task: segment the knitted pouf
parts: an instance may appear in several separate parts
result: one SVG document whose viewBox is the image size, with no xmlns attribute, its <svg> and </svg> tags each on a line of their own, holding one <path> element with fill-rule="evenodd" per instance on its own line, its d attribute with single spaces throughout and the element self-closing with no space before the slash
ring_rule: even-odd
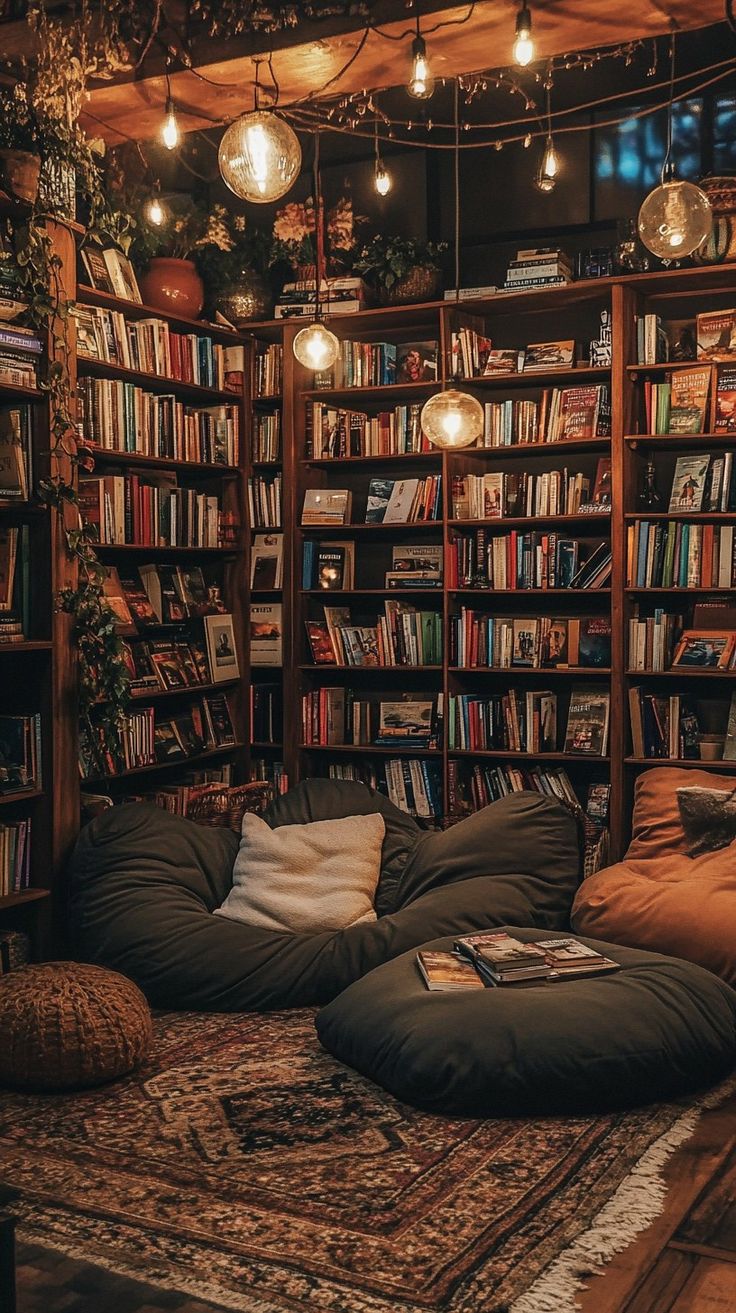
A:
<svg viewBox="0 0 736 1313">
<path fill-rule="evenodd" d="M 153 1038 L 150 1011 L 144 996 L 134 983 L 114 971 L 77 963 L 53 962 L 39 965 L 27 965 L 0 977 L 0 1084 L 34 1090 L 61 1090 L 99 1085 L 131 1072 L 146 1056 Z"/>
</svg>

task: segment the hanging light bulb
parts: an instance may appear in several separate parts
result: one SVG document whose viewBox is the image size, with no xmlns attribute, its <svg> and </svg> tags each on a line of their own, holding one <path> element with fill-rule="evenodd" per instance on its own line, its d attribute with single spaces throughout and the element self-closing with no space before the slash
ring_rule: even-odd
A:
<svg viewBox="0 0 736 1313">
<path fill-rule="evenodd" d="M 218 162 L 223 179 L 233 193 L 241 199 L 253 202 L 268 203 L 279 199 L 291 188 L 301 170 L 302 154 L 298 138 L 290 125 L 276 114 L 269 111 L 256 110 L 240 117 L 227 128 L 221 140 L 218 155 Z"/>
<path fill-rule="evenodd" d="M 424 404 L 420 419 L 421 429 L 432 444 L 443 449 L 454 449 L 466 447 L 477 441 L 484 429 L 484 414 L 482 405 L 475 397 L 456 388 L 451 388 L 435 394 Z"/>
<path fill-rule="evenodd" d="M 428 99 L 434 94 L 434 79 L 432 75 L 427 55 L 426 44 L 419 27 L 419 19 L 417 15 L 417 32 L 412 44 L 412 63 L 411 74 L 407 87 L 407 92 L 413 97 L 419 99 Z"/>
<path fill-rule="evenodd" d="M 536 181 L 539 189 L 544 192 L 550 192 L 554 190 L 558 176 L 560 164 L 552 136 L 549 135 L 546 140 L 545 147 Z"/>
<path fill-rule="evenodd" d="M 293 353 L 297 360 L 306 368 L 313 371 L 321 371 L 331 368 L 337 359 L 340 349 L 338 338 L 319 320 L 298 331 L 293 343 Z"/>
<path fill-rule="evenodd" d="M 171 96 L 167 96 L 165 116 L 161 132 L 161 139 L 165 147 L 170 151 L 175 150 L 179 144 L 181 139 L 181 135 L 177 119 L 173 100 Z"/>
<path fill-rule="evenodd" d="M 515 39 L 513 49 L 513 56 L 516 63 L 524 68 L 534 60 L 535 50 L 532 34 L 532 20 L 531 13 L 527 5 L 526 0 L 522 0 L 522 5 L 516 20 Z"/>
<path fill-rule="evenodd" d="M 652 191 L 643 202 L 638 215 L 638 231 L 644 245 L 658 258 L 673 260 L 683 258 L 691 254 L 710 234 L 713 219 L 711 206 L 707 196 L 699 187 L 688 182 L 670 179 Z"/>
<path fill-rule="evenodd" d="M 692 183 L 677 180 L 674 175 L 674 167 L 671 162 L 675 71 L 675 33 L 673 29 L 670 44 L 670 96 L 668 105 L 666 150 L 661 172 L 660 185 L 645 198 L 638 215 L 638 231 L 643 244 L 657 257 L 664 260 L 677 260 L 691 254 L 711 233 L 713 218 L 711 206 L 705 193 Z"/>
<path fill-rule="evenodd" d="M 156 191 L 144 205 L 144 216 L 147 222 L 155 227 L 163 227 L 167 221 L 169 216 L 168 209 Z"/>
<path fill-rule="evenodd" d="M 390 174 L 382 162 L 378 161 L 375 171 L 374 180 L 375 189 L 379 195 L 386 196 L 392 187 L 392 179 Z"/>
</svg>

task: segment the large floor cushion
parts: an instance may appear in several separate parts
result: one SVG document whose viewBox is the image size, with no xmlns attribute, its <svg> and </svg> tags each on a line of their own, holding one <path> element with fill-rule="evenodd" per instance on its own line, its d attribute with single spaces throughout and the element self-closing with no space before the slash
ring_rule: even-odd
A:
<svg viewBox="0 0 736 1313">
<path fill-rule="evenodd" d="M 381 811 L 386 827 L 376 905 L 379 919 L 312 936 L 259 929 L 212 915 L 229 893 L 239 837 L 229 831 L 202 827 L 145 804 L 131 804 L 107 810 L 82 832 L 71 863 L 70 912 L 77 950 L 88 960 L 117 969 L 137 982 L 151 1001 L 160 1006 L 230 1011 L 300 1006 L 326 1002 L 369 970 L 429 938 L 514 921 L 553 929 L 567 924 L 579 866 L 576 826 L 570 813 L 555 800 L 533 793 L 519 793 L 494 804 L 445 832 L 427 832 L 383 797 L 360 783 L 308 780 L 277 801 L 265 815 L 269 825 L 278 826 Z"/>
<path fill-rule="evenodd" d="M 317 1015 L 317 1032 L 324 1047 L 337 1058 L 368 1077 L 402 1101 L 430 1111 L 476 1117 L 613 1109 L 676 1096 L 706 1086 L 728 1074 L 736 1056 L 736 993 L 708 971 L 677 959 L 585 940 L 616 959 L 623 969 L 613 974 L 521 988 L 490 988 L 469 992 L 428 992 L 417 970 L 414 952 L 406 953 L 352 985 Z M 511 928 L 511 933 L 524 940 L 538 938 L 538 930 Z M 424 947 L 448 950 L 453 941 L 444 937 Z"/>
<path fill-rule="evenodd" d="M 633 838 L 623 861 L 589 877 L 579 889 L 572 912 L 575 930 L 618 943 L 657 950 L 702 964 L 736 987 L 736 842 L 716 851 L 690 857 L 679 811 L 676 789 L 693 787 L 731 792 L 735 781 L 732 777 L 698 769 L 661 767 L 644 772 L 637 780 L 633 818 Z"/>
</svg>

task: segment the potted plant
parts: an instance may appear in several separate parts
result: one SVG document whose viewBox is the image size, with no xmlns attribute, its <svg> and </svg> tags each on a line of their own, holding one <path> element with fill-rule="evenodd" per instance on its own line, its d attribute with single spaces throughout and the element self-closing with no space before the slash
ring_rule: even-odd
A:
<svg viewBox="0 0 736 1313">
<path fill-rule="evenodd" d="M 445 243 L 424 243 L 413 240 L 378 234 L 362 248 L 354 265 L 355 272 L 362 274 L 368 284 L 375 288 L 384 304 L 396 304 L 434 300 L 438 294 L 441 281 L 441 256 L 447 248 Z"/>
<path fill-rule="evenodd" d="M 11 89 L 0 91 L 0 170 L 3 182 L 10 194 L 32 204 L 37 197 L 41 164 L 41 145 L 38 125 L 27 99 L 25 87 L 22 83 L 18 83 Z"/>
<path fill-rule="evenodd" d="M 275 260 L 273 238 L 269 232 L 248 226 L 244 215 L 230 215 L 222 206 L 216 206 L 213 217 L 217 222 L 212 225 L 208 235 L 211 240 L 205 240 L 196 252 L 195 261 L 206 290 L 206 302 L 211 313 L 218 312 L 238 329 L 251 321 L 270 317 L 273 299 L 269 275 Z"/>
<path fill-rule="evenodd" d="M 204 305 L 205 288 L 194 258 L 201 247 L 226 241 L 226 233 L 221 228 L 218 214 L 193 197 L 181 195 L 173 198 L 166 197 L 165 221 L 157 226 L 143 216 L 137 222 L 130 244 L 130 255 L 136 267 L 144 269 L 139 283 L 144 303 L 156 309 L 177 313 L 190 318 L 199 318 Z"/>
</svg>

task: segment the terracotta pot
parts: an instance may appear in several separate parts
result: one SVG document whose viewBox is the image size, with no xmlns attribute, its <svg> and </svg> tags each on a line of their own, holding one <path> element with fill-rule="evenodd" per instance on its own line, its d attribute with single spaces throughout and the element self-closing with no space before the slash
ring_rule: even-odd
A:
<svg viewBox="0 0 736 1313">
<path fill-rule="evenodd" d="M 216 297 L 214 301 L 214 309 L 220 313 L 237 328 L 251 321 L 269 318 L 272 307 L 272 296 L 266 280 L 260 274 L 244 267 L 233 280 L 231 286 Z"/>
<path fill-rule="evenodd" d="M 389 289 L 381 289 L 380 296 L 381 302 L 386 305 L 428 301 L 435 300 L 439 292 L 441 276 L 439 269 L 423 266 L 418 266 L 412 270 Z"/>
<path fill-rule="evenodd" d="M 164 257 L 156 257 L 150 260 L 149 268 L 139 283 L 144 303 L 156 309 L 194 319 L 200 316 L 204 303 L 204 284 L 192 260 Z"/>
<path fill-rule="evenodd" d="M 0 172 L 9 192 L 20 199 L 33 203 L 37 197 L 41 163 L 38 157 L 26 151 L 3 149 L 0 152 Z"/>
</svg>

